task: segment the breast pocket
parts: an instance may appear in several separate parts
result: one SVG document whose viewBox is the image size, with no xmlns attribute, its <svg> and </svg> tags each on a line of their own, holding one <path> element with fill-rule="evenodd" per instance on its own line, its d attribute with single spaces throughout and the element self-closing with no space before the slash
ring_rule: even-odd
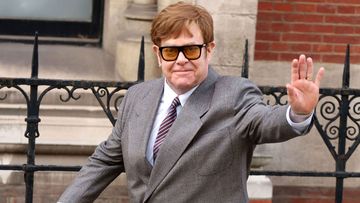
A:
<svg viewBox="0 0 360 203">
<path fill-rule="evenodd" d="M 220 130 L 204 134 L 198 136 L 196 141 L 193 146 L 194 159 L 193 160 L 196 167 L 196 172 L 200 175 L 206 176 L 209 175 L 213 175 L 226 170 L 230 167 L 233 161 L 234 156 L 234 152 L 233 143 L 231 137 L 230 128 L 225 128 Z"/>
</svg>

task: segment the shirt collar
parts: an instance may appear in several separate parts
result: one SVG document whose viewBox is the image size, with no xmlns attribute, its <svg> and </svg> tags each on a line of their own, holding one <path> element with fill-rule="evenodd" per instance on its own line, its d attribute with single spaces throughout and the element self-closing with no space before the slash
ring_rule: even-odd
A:
<svg viewBox="0 0 360 203">
<path fill-rule="evenodd" d="M 167 84 L 166 79 L 164 81 L 164 90 L 163 99 L 164 103 L 169 104 L 169 106 L 172 102 L 174 98 L 178 96 L 181 104 L 183 107 L 187 100 L 190 96 L 196 89 L 198 86 L 198 85 L 194 87 L 188 91 L 183 94 L 179 95 L 177 95 L 173 89 Z"/>
</svg>

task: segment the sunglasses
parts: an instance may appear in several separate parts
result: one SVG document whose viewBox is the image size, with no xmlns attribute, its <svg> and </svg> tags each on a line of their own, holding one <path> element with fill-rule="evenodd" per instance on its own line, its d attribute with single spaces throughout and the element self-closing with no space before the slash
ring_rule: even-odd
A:
<svg viewBox="0 0 360 203">
<path fill-rule="evenodd" d="M 200 45 L 196 45 L 176 46 L 171 46 L 159 47 L 160 52 L 162 57 L 165 61 L 172 61 L 177 60 L 179 53 L 182 52 L 186 59 L 187 58 L 189 60 L 194 60 L 198 59 L 201 55 L 201 52 L 202 48 L 207 46 L 206 44 L 202 44 Z"/>
</svg>

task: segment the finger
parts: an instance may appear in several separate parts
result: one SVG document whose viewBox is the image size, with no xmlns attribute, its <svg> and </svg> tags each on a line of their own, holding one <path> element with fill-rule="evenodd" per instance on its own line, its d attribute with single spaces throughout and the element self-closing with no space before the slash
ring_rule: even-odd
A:
<svg viewBox="0 0 360 203">
<path fill-rule="evenodd" d="M 301 54 L 299 58 L 299 79 L 305 79 L 306 77 L 307 68 L 306 59 L 305 55 Z"/>
<path fill-rule="evenodd" d="M 287 90 L 288 98 L 289 103 L 292 104 L 290 103 L 294 100 L 293 99 L 296 95 L 295 90 L 293 86 L 289 84 L 286 85 Z"/>
<path fill-rule="evenodd" d="M 293 59 L 293 60 L 291 64 L 291 83 L 295 83 L 294 82 L 299 79 L 299 66 L 298 66 L 299 64 L 297 59 Z"/>
<path fill-rule="evenodd" d="M 318 87 L 320 87 L 320 83 L 323 77 L 325 71 L 324 67 L 321 67 L 318 72 L 316 76 L 315 83 Z"/>
<path fill-rule="evenodd" d="M 307 61 L 307 67 L 306 78 L 308 81 L 312 81 L 313 69 L 313 62 L 311 57 L 308 57 L 306 61 Z"/>
</svg>

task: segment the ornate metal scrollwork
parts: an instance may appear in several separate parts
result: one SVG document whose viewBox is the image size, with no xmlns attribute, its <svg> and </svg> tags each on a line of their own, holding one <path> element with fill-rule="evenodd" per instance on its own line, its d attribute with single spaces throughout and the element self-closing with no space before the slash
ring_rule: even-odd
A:
<svg viewBox="0 0 360 203">
<path fill-rule="evenodd" d="M 67 93 L 66 95 L 62 94 L 59 97 L 59 99 L 63 102 L 67 102 L 71 99 L 77 100 L 81 98 L 81 95 L 75 96 L 77 95 L 74 95 L 75 90 L 79 89 L 77 87 L 73 87 L 70 89 L 66 86 L 50 86 L 44 90 L 40 95 L 38 99 L 38 104 L 39 106 L 43 98 L 46 94 L 52 90 L 57 89 L 63 89 Z"/>
<path fill-rule="evenodd" d="M 349 104 L 348 125 L 346 131 L 346 138 L 349 140 L 354 141 L 357 139 L 358 139 L 360 132 L 360 127 L 359 123 L 360 119 L 360 101 L 359 97 L 353 96 L 349 99 Z"/>
<path fill-rule="evenodd" d="M 114 106 L 117 113 L 119 109 L 118 108 L 120 105 L 124 97 L 124 95 L 121 95 L 117 96 L 114 100 Z"/>
<path fill-rule="evenodd" d="M 317 117 L 321 120 L 321 123 L 323 123 L 322 127 L 324 132 L 326 132 L 327 138 L 330 140 L 334 140 L 338 138 L 339 136 L 339 128 L 337 122 L 340 116 L 340 114 L 339 107 L 341 102 L 339 98 L 336 95 L 334 96 L 321 95 L 319 99 L 319 102 L 317 107 L 316 110 Z"/>
<path fill-rule="evenodd" d="M 68 102 L 72 99 L 74 100 L 78 100 L 81 98 L 81 94 L 76 95 L 75 92 L 79 89 L 89 90 L 90 89 L 102 108 L 109 119 L 112 123 L 114 125 L 116 121 L 115 115 L 121 102 L 124 95 L 118 92 L 122 90 L 126 90 L 128 88 L 117 86 L 112 86 L 111 83 L 105 84 L 105 86 L 97 86 L 97 83 L 88 82 L 78 83 L 81 85 L 77 85 L 71 82 L 65 85 L 61 85 L 58 83 L 50 84 L 46 89 L 42 91 L 38 98 L 37 104 L 40 105 L 45 95 L 52 90 L 56 89 L 65 90 L 65 93 L 61 93 L 60 98 L 61 102 Z"/>
<path fill-rule="evenodd" d="M 5 100 L 7 98 L 7 94 L 5 92 L 4 96 L 1 96 L 0 94 L 0 100 Z M 6 86 L 0 86 L 0 90 L 5 87 Z"/>
<path fill-rule="evenodd" d="M 288 104 L 287 99 L 286 87 L 275 87 L 261 86 L 263 87 L 259 87 L 263 94 L 267 96 L 264 97 L 264 102 L 269 105 L 275 105 L 277 104 L 282 105 L 286 105 Z"/>
<path fill-rule="evenodd" d="M 70 89 L 67 87 L 63 87 L 60 89 L 63 89 L 67 91 L 68 93 L 67 97 L 65 99 L 61 96 L 63 95 L 60 95 L 60 100 L 63 102 L 67 102 L 71 99 L 78 100 L 80 99 L 81 95 L 76 96 L 75 93 L 74 95 L 75 90 L 80 89 L 77 87 L 73 87 Z"/>
<path fill-rule="evenodd" d="M 34 132 L 35 139 L 36 138 L 40 136 L 40 134 L 38 128 L 38 124 L 41 120 L 41 119 L 33 117 L 29 117 L 24 120 L 28 123 L 25 133 L 24 134 L 24 136 L 27 138 L 29 138 L 31 134 L 31 130 L 35 131 Z"/>
<path fill-rule="evenodd" d="M 267 100 L 265 100 L 268 105 L 273 105 L 277 104 L 282 105 L 287 105 L 288 103 L 287 98 L 287 94 L 280 92 L 273 92 L 269 94 L 267 94 L 268 97 L 272 97 L 271 98 L 267 98 Z"/>
<path fill-rule="evenodd" d="M 114 125 L 115 125 L 116 119 L 112 110 L 111 106 L 111 102 L 113 99 L 113 107 L 114 111 L 118 112 L 118 106 L 120 103 L 123 96 L 122 94 L 118 95 L 118 94 L 122 88 L 118 87 L 117 87 L 111 91 L 107 88 L 109 87 L 92 87 L 91 89 L 94 95 L 103 109 L 109 119 L 112 123 Z M 105 102 L 103 102 L 102 98 L 105 98 Z M 115 98 L 112 97 L 116 96 L 115 97 Z"/>
<path fill-rule="evenodd" d="M 0 88 L 0 90 L 5 87 L 10 88 L 14 88 L 18 90 L 23 96 L 26 102 L 28 108 L 29 106 L 29 102 L 30 100 L 28 95 L 25 90 L 20 87 L 21 86 L 15 85 L 1 85 Z M 6 92 L 4 96 L 0 96 L 0 100 L 6 100 L 8 95 Z"/>
</svg>

